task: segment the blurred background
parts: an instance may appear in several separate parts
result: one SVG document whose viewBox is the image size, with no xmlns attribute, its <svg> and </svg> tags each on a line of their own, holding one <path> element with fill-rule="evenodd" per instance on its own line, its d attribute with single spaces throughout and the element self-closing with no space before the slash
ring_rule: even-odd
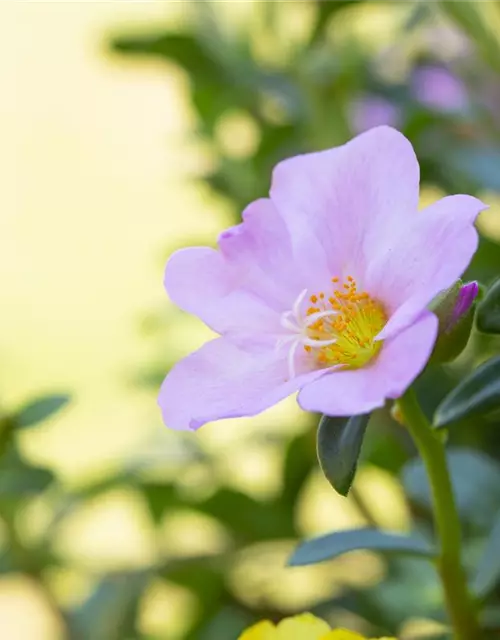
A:
<svg viewBox="0 0 500 640">
<path fill-rule="evenodd" d="M 372 417 L 354 490 L 347 500 L 336 495 L 319 473 L 315 457 L 315 417 L 300 412 L 291 398 L 255 419 L 226 420 L 189 435 L 166 430 L 155 402 L 161 380 L 172 364 L 211 337 L 208 330 L 169 303 L 161 282 L 167 256 L 180 245 L 214 244 L 220 230 L 237 222 L 246 203 L 267 193 L 273 164 L 290 155 L 340 144 L 364 129 L 384 123 L 399 127 L 412 141 L 422 164 L 422 204 L 456 191 L 477 194 L 492 206 L 478 221 L 483 240 L 467 275 L 487 284 L 500 273 L 500 10 L 498 2 L 210 1 L 4 2 L 0 5 L 0 65 L 3 88 L 0 104 L 0 456 L 0 638 L 16 640 L 232 640 L 251 622 L 307 610 L 362 632 L 416 638 L 442 629 L 442 595 L 432 568 L 419 560 L 385 559 L 363 551 L 311 568 L 284 568 L 285 560 L 299 539 L 332 530 L 367 524 L 398 531 L 431 528 L 428 492 L 408 434 L 382 410 Z M 497 420 L 478 420 L 455 427 L 450 438 L 450 461 L 466 538 L 466 559 L 472 565 L 500 507 L 500 433 Z M 430 369 L 419 381 L 419 393 L 429 415 L 454 383 L 500 347 L 494 340 L 474 333 L 464 354 L 446 369 Z M 491 627 L 500 627 L 500 592 L 491 593 L 486 611 Z"/>
</svg>

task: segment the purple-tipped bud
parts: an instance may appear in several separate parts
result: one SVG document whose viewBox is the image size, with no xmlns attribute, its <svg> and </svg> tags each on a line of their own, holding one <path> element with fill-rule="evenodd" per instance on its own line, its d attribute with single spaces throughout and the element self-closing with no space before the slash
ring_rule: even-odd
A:
<svg viewBox="0 0 500 640">
<path fill-rule="evenodd" d="M 477 281 L 473 281 L 463 285 L 460 289 L 451 316 L 449 324 L 447 328 L 448 331 L 455 325 L 458 320 L 469 311 L 475 300 L 479 292 L 479 286 Z"/>
<path fill-rule="evenodd" d="M 437 315 L 439 322 L 438 338 L 433 353 L 433 361 L 438 362 L 447 362 L 457 357 L 465 347 L 470 335 L 474 313 L 475 302 L 479 292 L 479 285 L 475 281 L 464 284 L 459 279 L 454 285 L 436 297 L 429 308 Z"/>
</svg>

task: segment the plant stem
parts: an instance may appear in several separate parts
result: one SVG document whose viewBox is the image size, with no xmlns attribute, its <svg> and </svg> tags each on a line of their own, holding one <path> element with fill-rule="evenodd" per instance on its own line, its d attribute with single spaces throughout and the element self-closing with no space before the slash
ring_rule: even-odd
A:
<svg viewBox="0 0 500 640">
<path fill-rule="evenodd" d="M 413 438 L 425 465 L 431 489 L 436 531 L 440 544 L 440 550 L 437 562 L 437 566 L 442 582 L 447 607 L 454 633 L 455 640 L 479 640 L 482 636 L 478 625 L 476 608 L 467 585 L 467 581 L 461 558 L 461 528 L 452 488 L 444 446 L 438 435 L 433 431 L 419 404 L 414 391 L 410 389 L 397 401 L 403 416 L 405 424 Z"/>
</svg>

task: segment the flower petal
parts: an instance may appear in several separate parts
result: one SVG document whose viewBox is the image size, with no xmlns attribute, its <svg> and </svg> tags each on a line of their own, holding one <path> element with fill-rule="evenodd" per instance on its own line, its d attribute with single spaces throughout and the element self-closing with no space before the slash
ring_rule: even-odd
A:
<svg viewBox="0 0 500 640">
<path fill-rule="evenodd" d="M 271 622 L 266 620 L 267 621 L 262 621 L 254 625 L 245 631 L 239 636 L 238 640 L 276 640 L 276 628 Z"/>
<path fill-rule="evenodd" d="M 232 271 L 238 274 L 239 286 L 265 301 L 268 306 L 280 312 L 289 309 L 299 292 L 307 286 L 307 265 L 296 264 L 287 227 L 274 206 L 269 199 L 260 199 L 250 204 L 243 213 L 243 223 L 226 230 L 219 236 L 219 246 Z"/>
<path fill-rule="evenodd" d="M 277 640 L 319 640 L 330 631 L 329 625 L 323 620 L 309 613 L 306 613 L 282 620 L 278 625 L 276 636 Z"/>
<path fill-rule="evenodd" d="M 165 424 L 171 428 L 181 430 L 196 429 L 209 421 L 231 417 L 254 416 L 294 392 L 306 382 L 324 374 L 322 370 L 313 371 L 302 369 L 303 373 L 289 380 L 286 357 L 274 349 L 243 349 L 224 338 L 219 338 L 206 344 L 198 350 L 176 364 L 169 373 L 164 381 L 160 391 L 159 402 Z"/>
<path fill-rule="evenodd" d="M 289 227 L 294 248 L 302 255 L 309 255 L 312 260 L 327 259 L 331 276 L 345 272 L 361 275 L 391 224 L 411 218 L 418 206 L 419 166 L 411 144 L 402 134 L 386 125 L 361 134 L 343 146 L 321 152 L 302 155 L 281 162 L 274 170 L 270 196 Z"/>
<path fill-rule="evenodd" d="M 241 276 L 238 271 L 231 266 L 218 251 L 207 247 L 196 247 L 177 250 L 170 258 L 167 264 L 164 281 L 166 289 L 172 301 L 187 312 L 195 314 L 214 330 L 221 334 L 232 330 L 251 331 L 280 331 L 279 316 L 262 300 L 240 286 Z"/>
<path fill-rule="evenodd" d="M 477 247 L 478 236 L 473 224 L 478 213 L 486 207 L 478 198 L 464 195 L 457 195 L 444 198 L 415 214 L 413 221 L 393 235 L 390 246 L 386 243 L 367 270 L 365 287 L 384 303 L 392 316 L 380 335 L 380 339 L 390 337 L 412 322 L 438 293 L 451 286 L 465 271 Z"/>
<path fill-rule="evenodd" d="M 366 638 L 355 632 L 349 630 L 343 629 L 336 629 L 329 632 L 328 634 L 321 638 L 321 640 L 366 640 Z"/>
<path fill-rule="evenodd" d="M 298 402 L 304 410 L 313 411 L 333 416 L 349 416 L 369 412 L 378 407 L 382 407 L 388 398 L 393 399 L 400 397 L 422 370 L 430 357 L 436 339 L 438 325 L 437 316 L 425 310 L 421 317 L 413 324 L 393 338 L 385 341 L 377 358 L 371 365 L 358 369 L 335 371 L 305 385 L 299 393 Z"/>
</svg>

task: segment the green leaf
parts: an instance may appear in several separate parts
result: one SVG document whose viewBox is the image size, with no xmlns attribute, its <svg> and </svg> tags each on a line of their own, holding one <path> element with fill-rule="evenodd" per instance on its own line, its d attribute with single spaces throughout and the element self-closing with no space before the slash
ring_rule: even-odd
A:
<svg viewBox="0 0 500 640">
<path fill-rule="evenodd" d="M 228 528 L 232 534 L 244 541 L 253 542 L 261 540 L 276 539 L 294 536 L 295 532 L 293 513 L 282 504 L 275 501 L 259 501 L 242 492 L 228 488 L 221 488 L 206 500 L 199 502 L 193 502 L 190 506 L 199 511 L 215 518 Z"/>
<path fill-rule="evenodd" d="M 92 638 L 92 640 L 120 640 L 131 637 L 136 637 L 135 621 L 139 600 L 151 576 L 146 572 L 118 574 L 105 577 L 97 586 L 93 593 L 84 603 L 82 607 L 73 613 L 72 621 L 82 638 Z"/>
<path fill-rule="evenodd" d="M 314 440 L 311 433 L 307 432 L 293 438 L 289 443 L 286 451 L 282 474 L 283 482 L 283 487 L 281 497 L 281 501 L 293 508 L 296 502 L 298 495 L 316 463 L 314 448 Z"/>
<path fill-rule="evenodd" d="M 320 465 L 325 476 L 336 491 L 343 496 L 347 495 L 354 478 L 363 439 L 370 416 L 369 413 L 348 418 L 336 418 L 324 415 L 320 421 L 317 434 L 317 452 Z"/>
<path fill-rule="evenodd" d="M 491 531 L 483 554 L 476 569 L 472 584 L 472 588 L 475 594 L 479 597 L 485 597 L 500 581 L 500 516 L 498 516 Z"/>
<path fill-rule="evenodd" d="M 477 451 L 459 448 L 450 448 L 447 453 L 447 458 L 450 475 L 457 506 L 461 519 L 470 523 L 479 528 L 488 528 L 492 526 L 492 522 L 500 507 L 500 466 L 492 459 Z M 432 509 L 431 493 L 424 465 L 419 458 L 415 458 L 406 465 L 402 472 L 402 479 L 406 492 L 411 499 L 428 509 Z"/>
<path fill-rule="evenodd" d="M 2 459 L 2 470 L 0 474 L 0 497 L 16 497 L 33 495 L 42 492 L 51 484 L 54 479 L 54 475 L 50 470 L 43 468 L 29 465 L 21 459 L 16 451 L 11 451 Z"/>
<path fill-rule="evenodd" d="M 476 320 L 476 324 L 479 331 L 490 334 L 500 334 L 500 279 L 498 279 L 487 291 L 477 310 Z"/>
<path fill-rule="evenodd" d="M 56 394 L 36 399 L 25 406 L 13 417 L 16 427 L 22 429 L 30 427 L 45 420 L 62 409 L 70 401 L 70 396 L 65 394 Z"/>
<path fill-rule="evenodd" d="M 480 366 L 461 382 L 457 386 L 443 401 L 439 406 L 434 417 L 434 426 L 440 428 L 463 419 L 486 414 L 500 408 L 500 357 L 496 357 Z"/>
<path fill-rule="evenodd" d="M 158 524 L 161 520 L 165 512 L 173 507 L 183 504 L 178 495 L 177 487 L 173 483 L 143 482 L 139 487 L 143 494 L 148 504 L 149 509 L 154 522 Z"/>
<path fill-rule="evenodd" d="M 488 147 L 461 146 L 453 149 L 453 152 L 449 162 L 450 168 L 460 174 L 476 185 L 485 189 L 492 189 L 496 191 L 500 189 L 500 177 L 495 168 L 500 161 L 500 150 L 496 147 Z"/>
<path fill-rule="evenodd" d="M 394 553 L 421 556 L 431 558 L 435 557 L 435 550 L 427 541 L 420 537 L 414 535 L 410 536 L 386 532 L 375 529 L 366 528 L 343 531 L 339 531 L 304 542 L 298 546 L 288 562 L 289 566 L 300 566 L 313 564 L 332 559 L 349 552 L 365 549 L 387 553 Z"/>
</svg>

